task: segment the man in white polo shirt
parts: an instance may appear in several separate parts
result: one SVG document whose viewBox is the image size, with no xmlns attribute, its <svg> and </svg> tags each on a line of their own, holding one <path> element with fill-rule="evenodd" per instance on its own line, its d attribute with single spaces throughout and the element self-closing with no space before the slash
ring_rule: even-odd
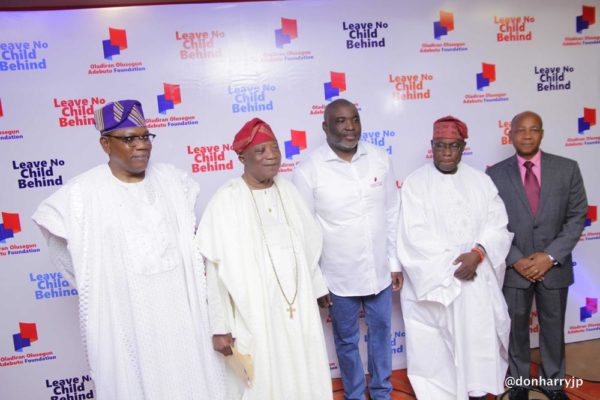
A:
<svg viewBox="0 0 600 400">
<path fill-rule="evenodd" d="M 344 388 L 344 399 L 364 399 L 366 386 L 359 351 L 359 314 L 362 306 L 368 330 L 367 338 L 368 346 L 369 393 L 372 400 L 389 399 L 392 388 L 390 381 L 391 367 L 390 333 L 391 327 L 391 293 L 402 287 L 402 276 L 396 254 L 396 235 L 399 204 L 399 198 L 389 157 L 383 149 L 361 142 L 361 125 L 359 113 L 354 104 L 344 99 L 337 99 L 325 108 L 323 126 L 327 141 L 297 167 L 293 181 L 322 227 L 324 240 L 320 266 L 330 292 L 329 296 L 319 299 L 319 306 L 329 308 L 333 326 L 334 339 Z"/>
</svg>

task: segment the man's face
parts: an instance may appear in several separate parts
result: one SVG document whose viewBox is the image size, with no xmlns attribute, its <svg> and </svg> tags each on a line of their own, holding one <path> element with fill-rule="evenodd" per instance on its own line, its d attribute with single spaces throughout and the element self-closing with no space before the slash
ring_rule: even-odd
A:
<svg viewBox="0 0 600 400">
<path fill-rule="evenodd" d="M 262 182 L 273 178 L 278 173 L 281 162 L 281 155 L 277 140 L 272 140 L 270 141 L 261 143 L 246 149 L 239 156 L 240 160 L 244 165 L 244 173 L 249 175 L 257 181 Z"/>
<path fill-rule="evenodd" d="M 323 123 L 323 129 L 326 134 L 326 139 L 329 145 L 334 151 L 338 151 L 344 153 L 351 153 L 355 151 L 361 136 L 361 124 L 359 114 L 355 106 L 351 104 L 341 104 L 328 111 L 328 115 Z"/>
<path fill-rule="evenodd" d="M 524 113 L 513 120 L 511 125 L 510 136 L 516 151 L 521 157 L 528 159 L 534 156 L 538 152 L 543 136 L 543 127 L 540 117 L 532 113 Z"/>
<path fill-rule="evenodd" d="M 435 165 L 437 169 L 445 173 L 453 173 L 456 171 L 461 159 L 465 146 L 465 141 L 454 139 L 436 139 L 431 141 L 434 165 Z"/>
<path fill-rule="evenodd" d="M 109 163 L 114 174 L 118 178 L 124 181 L 130 181 L 134 178 L 139 177 L 143 177 L 150 158 L 152 148 L 152 144 L 150 140 L 144 141 L 137 139 L 128 145 L 118 138 L 123 137 L 144 135 L 149 133 L 146 127 L 131 128 L 119 129 L 108 133 L 110 136 L 100 136 L 100 142 L 104 150 L 109 156 Z"/>
</svg>

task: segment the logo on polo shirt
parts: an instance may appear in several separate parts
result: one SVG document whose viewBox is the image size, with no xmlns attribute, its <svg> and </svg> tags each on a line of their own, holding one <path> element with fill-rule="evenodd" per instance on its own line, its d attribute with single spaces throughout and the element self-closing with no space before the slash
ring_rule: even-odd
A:
<svg viewBox="0 0 600 400">
<path fill-rule="evenodd" d="M 582 15 L 576 16 L 576 32 L 580 34 L 587 29 L 596 22 L 596 12 L 595 7 L 583 5 L 582 8 Z"/>
<path fill-rule="evenodd" d="M 596 108 L 583 108 L 583 116 L 578 118 L 578 133 L 581 135 L 585 134 L 592 126 L 596 125 Z"/>
<path fill-rule="evenodd" d="M 433 38 L 437 41 L 433 42 L 422 42 L 419 52 L 422 53 L 449 53 L 467 51 L 468 48 L 465 42 L 458 41 L 454 42 L 442 40 L 451 32 L 455 30 L 454 13 L 446 10 L 439 10 L 439 20 L 433 20 Z"/>
<path fill-rule="evenodd" d="M 2 101 L 0 97 L 0 118 L 4 116 L 2 105 Z"/>
<path fill-rule="evenodd" d="M 598 299 L 596 298 L 592 298 L 586 297 L 586 302 L 584 306 L 580 308 L 580 321 L 582 322 L 586 322 L 586 320 L 592 317 L 592 315 L 597 313 L 598 311 Z"/>
<path fill-rule="evenodd" d="M 339 97 L 340 93 L 346 91 L 346 76 L 344 72 L 338 72 L 330 71 L 330 81 L 324 83 L 324 94 L 325 100 L 330 101 L 335 97 Z"/>
<path fill-rule="evenodd" d="M 17 71 L 36 70 L 47 69 L 47 63 L 46 58 L 42 57 L 49 45 L 46 41 L 39 40 L 28 42 L 0 42 L 0 72 L 11 71 Z"/>
</svg>

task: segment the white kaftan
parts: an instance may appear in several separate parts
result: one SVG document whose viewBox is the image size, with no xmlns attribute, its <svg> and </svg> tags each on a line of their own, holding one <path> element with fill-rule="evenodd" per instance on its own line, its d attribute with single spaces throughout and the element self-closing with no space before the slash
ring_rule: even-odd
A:
<svg viewBox="0 0 600 400">
<path fill-rule="evenodd" d="M 252 355 L 254 366 L 254 384 L 252 388 L 243 387 L 241 380 L 231 373 L 228 387 L 237 389 L 233 399 L 280 400 L 332 399 L 331 380 L 321 321 L 316 299 L 328 292 L 318 266 L 322 243 L 322 238 L 319 228 L 292 184 L 286 180 L 276 177 L 275 181 L 281 195 L 280 201 L 275 185 L 269 189 L 253 191 L 256 207 L 252 199 L 252 193 L 241 178 L 232 180 L 221 187 L 208 204 L 198 228 L 196 240 L 201 253 L 206 257 L 211 327 L 213 334 L 232 332 L 239 352 Z M 281 292 L 280 285 L 290 302 L 295 292 L 296 280 L 298 287 L 297 296 L 293 304 L 293 319 L 289 313 L 288 306 Z M 264 231 L 278 279 L 275 275 L 263 236 Z M 298 269 L 297 279 L 295 272 L 296 264 Z M 257 214 L 257 207 L 263 227 Z"/>
<path fill-rule="evenodd" d="M 408 177 L 402 187 L 402 202 L 397 244 L 399 258 L 404 268 L 405 282 L 401 294 L 402 308 L 406 331 L 408 376 L 419 399 L 467 399 L 469 390 L 497 394 L 503 392 L 507 363 L 507 354 L 510 320 L 501 290 L 505 269 L 504 261 L 513 236 L 507 229 L 507 214 L 495 186 L 487 175 L 461 162 L 455 174 L 442 174 L 431 164 L 421 167 Z M 463 282 L 452 275 L 459 266 L 452 263 L 461 253 L 468 252 L 478 243 L 488 252 L 484 262 L 478 266 L 476 279 Z"/>
<path fill-rule="evenodd" d="M 74 178 L 42 203 L 32 217 L 55 249 L 51 249 L 67 275 L 75 280 L 79 294 L 79 307 L 82 335 L 98 399 L 130 400 L 147 399 L 223 399 L 224 365 L 214 354 L 208 329 L 208 313 L 206 303 L 206 283 L 200 257 L 193 245 L 195 221 L 194 207 L 198 193 L 197 184 L 180 171 L 168 164 L 149 165 L 143 182 L 126 184 L 113 176 L 108 165 L 101 165 Z"/>
</svg>

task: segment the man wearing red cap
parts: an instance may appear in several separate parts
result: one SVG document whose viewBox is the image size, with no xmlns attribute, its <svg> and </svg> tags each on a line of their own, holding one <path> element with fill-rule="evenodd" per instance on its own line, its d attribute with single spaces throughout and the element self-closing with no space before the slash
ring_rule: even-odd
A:
<svg viewBox="0 0 600 400">
<path fill-rule="evenodd" d="M 276 138 L 268 124 L 256 117 L 243 126 L 236 136 L 232 146 L 244 168 L 243 175 L 226 183 L 211 199 L 205 210 L 197 232 L 196 243 L 205 260 L 208 284 L 210 321 L 214 348 L 230 361 L 250 354 L 252 367 L 246 366 L 243 378 L 230 374 L 228 387 L 231 399 L 257 400 L 304 399 L 328 399 L 332 397 L 331 379 L 317 300 L 327 292 L 318 264 L 322 243 L 321 232 L 292 184 L 277 175 L 282 160 Z"/>
<path fill-rule="evenodd" d="M 398 231 L 398 254 L 406 277 L 401 299 L 406 332 L 408 375 L 418 399 L 483 399 L 487 393 L 499 394 L 504 390 L 510 322 L 501 289 L 505 271 L 505 258 L 510 246 L 512 235 L 507 229 L 508 220 L 505 208 L 494 185 L 487 175 L 461 162 L 468 135 L 467 125 L 456 118 L 449 116 L 435 121 L 431 146 L 434 161 L 414 171 L 404 182 L 401 195 L 402 203 Z"/>
<path fill-rule="evenodd" d="M 109 161 L 77 176 L 40 204 L 33 217 L 48 240 L 51 259 L 76 286 L 79 294 L 79 313 L 83 341 L 98 399 L 156 400 L 169 399 L 224 399 L 224 363 L 216 357 L 210 346 L 204 272 L 193 245 L 195 222 L 194 208 L 199 190 L 197 183 L 171 165 L 149 163 L 154 135 L 147 130 L 141 104 L 133 99 L 108 103 L 95 111 L 95 124 L 100 133 L 99 141 Z"/>
</svg>

